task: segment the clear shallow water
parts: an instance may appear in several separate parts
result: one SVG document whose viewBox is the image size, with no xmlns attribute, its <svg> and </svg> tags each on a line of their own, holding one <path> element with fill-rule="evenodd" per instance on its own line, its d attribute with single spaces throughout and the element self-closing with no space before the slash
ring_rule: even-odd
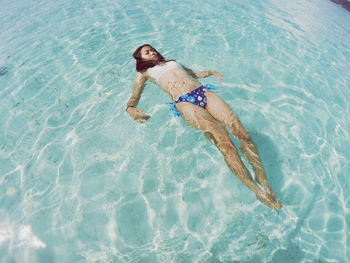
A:
<svg viewBox="0 0 350 263">
<path fill-rule="evenodd" d="M 350 63 L 350 14 L 329 1 L 257 1 L 253 3 L 223 1 L 182 1 L 136 3 L 129 1 L 26 1 L 16 2 L 0 0 L 0 65 L 1 69 L 0 80 L 0 262 L 348 262 L 350 258 L 350 200 L 349 193 L 350 153 L 349 133 Z M 221 155 L 200 133 L 174 118 L 165 104 L 170 99 L 153 84 L 148 83 L 139 106 L 153 117 L 144 125 L 132 121 L 125 112 L 125 104 L 130 95 L 135 74 L 132 53 L 137 46 L 144 43 L 151 43 L 168 58 L 174 58 L 194 70 L 214 69 L 224 74 L 225 80 L 221 85 L 214 77 L 202 82 L 212 82 L 239 116 L 257 144 L 267 171 L 269 181 L 285 206 L 280 212 L 272 211 L 256 201 L 255 196 L 230 173 Z"/>
</svg>

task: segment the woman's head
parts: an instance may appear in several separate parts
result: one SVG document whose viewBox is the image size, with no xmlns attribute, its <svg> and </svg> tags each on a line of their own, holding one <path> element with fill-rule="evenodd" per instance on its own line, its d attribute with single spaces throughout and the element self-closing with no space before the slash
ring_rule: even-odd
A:
<svg viewBox="0 0 350 263">
<path fill-rule="evenodd" d="M 137 50 L 133 53 L 133 57 L 136 59 L 136 69 L 139 73 L 140 72 L 144 71 L 156 65 L 160 62 L 164 62 L 165 60 L 163 56 L 154 48 L 150 45 L 148 44 L 144 44 L 136 49 Z"/>
</svg>

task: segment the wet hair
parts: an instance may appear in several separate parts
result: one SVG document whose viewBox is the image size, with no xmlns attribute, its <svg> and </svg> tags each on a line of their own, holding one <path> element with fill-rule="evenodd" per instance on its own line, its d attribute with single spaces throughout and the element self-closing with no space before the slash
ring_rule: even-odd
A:
<svg viewBox="0 0 350 263">
<path fill-rule="evenodd" d="M 165 62 L 165 60 L 163 56 L 154 48 L 150 45 L 149 44 L 145 44 L 137 48 L 133 54 L 133 56 L 136 60 L 136 70 L 139 72 L 143 72 L 150 68 L 154 67 L 155 66 L 160 62 Z M 156 51 L 158 57 L 158 61 L 143 61 L 141 55 L 141 51 L 143 47 L 148 46 L 150 47 L 154 50 Z"/>
</svg>

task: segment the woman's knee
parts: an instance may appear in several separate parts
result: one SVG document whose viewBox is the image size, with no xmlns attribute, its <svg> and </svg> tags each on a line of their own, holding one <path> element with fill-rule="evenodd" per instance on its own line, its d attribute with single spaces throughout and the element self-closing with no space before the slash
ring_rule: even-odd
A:
<svg viewBox="0 0 350 263">
<path fill-rule="evenodd" d="M 234 115 L 230 119 L 229 117 L 230 121 L 226 121 L 227 125 L 227 127 L 231 130 L 233 135 L 240 140 L 249 140 L 250 138 L 249 134 L 245 129 L 238 118 Z"/>
<path fill-rule="evenodd" d="M 225 156 L 229 154 L 235 154 L 237 151 L 226 130 L 222 131 L 213 131 L 207 130 L 203 132 L 207 139 L 213 143 Z"/>
<path fill-rule="evenodd" d="M 206 138 L 215 145 L 218 146 L 218 142 L 213 134 L 209 131 L 205 131 L 203 132 Z"/>
<path fill-rule="evenodd" d="M 234 135 L 241 141 L 243 141 L 247 142 L 251 141 L 250 135 L 249 134 L 243 127 L 239 127 L 238 129 L 234 131 Z"/>
</svg>

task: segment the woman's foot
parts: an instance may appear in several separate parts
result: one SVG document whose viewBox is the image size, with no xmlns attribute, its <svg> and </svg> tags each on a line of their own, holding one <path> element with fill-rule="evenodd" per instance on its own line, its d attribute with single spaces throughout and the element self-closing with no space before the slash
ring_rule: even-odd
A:
<svg viewBox="0 0 350 263">
<path fill-rule="evenodd" d="M 257 194 L 256 196 L 258 200 L 262 202 L 264 204 L 273 209 L 278 210 L 282 208 L 282 205 L 280 201 L 275 198 L 275 197 L 268 194 Z"/>
<path fill-rule="evenodd" d="M 274 199 L 276 199 L 276 195 L 274 191 L 272 189 L 268 188 L 269 189 L 264 189 L 266 190 L 266 194 L 273 198 Z"/>
</svg>

